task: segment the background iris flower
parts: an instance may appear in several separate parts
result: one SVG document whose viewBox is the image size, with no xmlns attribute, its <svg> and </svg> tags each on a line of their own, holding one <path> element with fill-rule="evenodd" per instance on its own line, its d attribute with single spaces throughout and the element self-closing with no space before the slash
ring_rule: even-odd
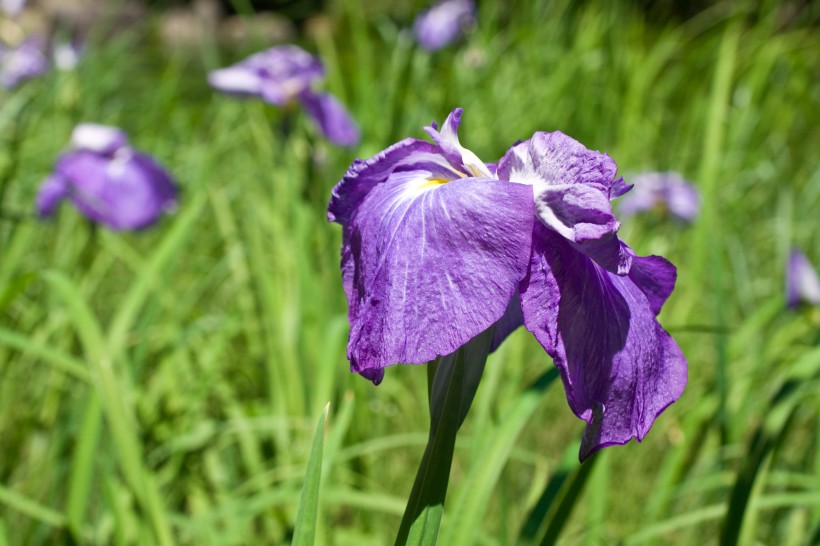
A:
<svg viewBox="0 0 820 546">
<path fill-rule="evenodd" d="M 324 78 L 324 69 L 320 60 L 297 46 L 283 44 L 253 55 L 242 61 L 231 66 L 213 71 L 208 76 L 209 83 L 218 90 L 236 95 L 255 96 L 277 106 L 284 106 L 296 100 L 300 102 L 321 131 L 331 142 L 343 146 L 352 146 L 358 143 L 360 137 L 358 127 L 342 104 L 331 93 L 314 91 L 312 87 Z"/>
<path fill-rule="evenodd" d="M 19 15 L 25 6 L 27 0 L 0 0 L 0 9 L 7 15 L 13 17 Z"/>
<path fill-rule="evenodd" d="M 500 337 L 523 323 L 554 360 L 561 373 L 571 410 L 588 424 L 580 454 L 582 460 L 601 447 L 644 438 L 655 418 L 681 395 L 686 382 L 686 361 L 674 340 L 661 327 L 655 318 L 675 286 L 676 268 L 659 256 L 639 257 L 615 235 L 620 226 L 609 202 L 629 189 L 616 175 L 617 165 L 606 155 L 588 149 L 562 132 L 540 133 L 510 149 L 498 164 L 496 173 L 460 143 L 457 134 L 462 111 L 455 109 L 438 132 L 435 126 L 425 128 L 436 143 L 407 138 L 366 161 L 357 160 L 334 189 L 327 218 L 343 225 L 342 270 L 351 326 L 348 350 L 352 370 L 378 383 L 385 367 L 397 363 L 423 363 L 452 352 L 501 319 Z"/>
<path fill-rule="evenodd" d="M 787 305 L 790 307 L 797 307 L 801 302 L 813 305 L 820 305 L 820 279 L 806 256 L 800 251 L 796 249 L 792 249 L 790 253 L 786 269 L 786 291 Z"/>
<path fill-rule="evenodd" d="M 692 222 L 697 217 L 700 207 L 700 195 L 697 189 L 676 172 L 647 172 L 633 178 L 633 189 L 619 202 L 619 213 L 624 217 L 659 207 L 666 209 L 675 217 L 686 222 Z"/>
<path fill-rule="evenodd" d="M 85 123 L 77 126 L 72 133 L 71 148 L 58 159 L 54 172 L 43 184 L 38 193 L 36 207 L 40 217 L 50 217 L 63 199 L 68 198 L 84 216 L 113 230 L 137 230 L 153 224 L 163 213 L 173 210 L 177 203 L 177 189 L 167 171 L 148 155 L 138 152 L 129 146 L 125 133 L 115 127 Z"/>
<path fill-rule="evenodd" d="M 471 26 L 475 20 L 475 6 L 472 0 L 444 0 L 419 15 L 415 20 L 413 29 L 417 40 L 421 47 L 429 51 L 435 51 L 444 47 L 458 39 L 466 27 Z"/>
<path fill-rule="evenodd" d="M 46 72 L 49 66 L 49 62 L 46 51 L 46 41 L 42 36 L 34 35 L 13 47 L 8 47 L 0 44 L 0 84 L 7 89 L 13 88 L 24 81 L 38 76 Z"/>
</svg>

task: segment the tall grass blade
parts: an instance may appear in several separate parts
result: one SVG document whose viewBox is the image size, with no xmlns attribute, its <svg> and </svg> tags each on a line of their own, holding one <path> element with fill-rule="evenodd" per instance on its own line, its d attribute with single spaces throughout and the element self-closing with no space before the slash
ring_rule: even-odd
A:
<svg viewBox="0 0 820 546">
<path fill-rule="evenodd" d="M 817 380 L 807 381 L 806 373 L 817 372 L 816 368 L 820 365 L 820 351 L 816 350 L 806 355 L 795 364 L 790 378 L 784 382 L 770 402 L 765 418 L 755 431 L 748 449 L 748 454 L 744 459 L 729 497 L 727 513 L 723 523 L 720 539 L 721 546 L 734 546 L 739 543 L 747 510 L 752 499 L 755 485 L 765 461 L 774 448 L 780 445 L 788 429 L 788 425 L 803 398 L 817 388 Z"/>
<path fill-rule="evenodd" d="M 593 468 L 598 457 L 594 455 L 581 464 L 577 462 L 578 445 L 574 444 L 568 447 L 558 470 L 548 482 L 536 505 L 526 519 L 518 540 L 518 544 L 529 545 L 537 544 L 544 546 L 556 543 L 582 492 L 586 481 Z"/>
<path fill-rule="evenodd" d="M 322 463 L 324 436 L 328 415 L 330 402 L 325 407 L 316 427 L 305 475 L 305 480 L 301 494 L 292 543 L 293 546 L 310 546 L 314 545 L 318 517 L 322 468 Z"/>
<path fill-rule="evenodd" d="M 482 455 L 465 479 L 461 492 L 454 502 L 451 521 L 452 525 L 447 526 L 441 540 L 443 544 L 474 544 L 480 531 L 493 490 L 506 464 L 515 445 L 515 441 L 542 399 L 545 391 L 558 377 L 557 368 L 552 368 L 545 373 L 516 399 L 512 407 L 505 410 L 505 417 L 488 434 L 486 445 L 490 446 Z"/>
</svg>

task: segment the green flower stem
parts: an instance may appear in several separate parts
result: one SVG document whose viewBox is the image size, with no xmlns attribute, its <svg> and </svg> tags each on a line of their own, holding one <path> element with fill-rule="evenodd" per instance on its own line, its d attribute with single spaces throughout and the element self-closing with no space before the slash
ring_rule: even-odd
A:
<svg viewBox="0 0 820 546">
<path fill-rule="evenodd" d="M 429 365 L 428 370 L 431 421 L 429 438 L 406 508 L 396 540 L 395 545 L 433 545 L 437 540 L 449 478 L 457 432 L 466 417 L 478 387 L 489 352 L 493 329 L 489 328 L 452 354 L 442 357 Z"/>
</svg>

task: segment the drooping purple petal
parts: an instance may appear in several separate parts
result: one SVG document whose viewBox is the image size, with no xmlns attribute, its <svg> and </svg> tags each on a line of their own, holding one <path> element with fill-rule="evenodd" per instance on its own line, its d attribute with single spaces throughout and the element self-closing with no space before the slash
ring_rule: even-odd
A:
<svg viewBox="0 0 820 546">
<path fill-rule="evenodd" d="M 677 277 L 677 271 L 674 265 L 663 257 L 654 255 L 642 257 L 633 255 L 631 268 L 628 275 L 634 284 L 639 287 L 646 297 L 654 314 L 659 314 L 664 304 L 673 291 Z"/>
<path fill-rule="evenodd" d="M 802 302 L 813 305 L 820 305 L 820 279 L 805 254 L 796 249 L 792 249 L 790 253 L 786 269 L 786 291 L 787 305 L 790 307 L 796 307 Z"/>
<path fill-rule="evenodd" d="M 38 192 L 36 200 L 36 206 L 37 214 L 42 218 L 46 218 L 52 216 L 55 210 L 60 203 L 67 195 L 67 187 L 65 178 L 57 174 L 48 177 L 43 183 Z"/>
<path fill-rule="evenodd" d="M 610 271 L 624 276 L 629 270 L 632 256 L 624 252 L 615 234 L 620 226 L 612 211 L 610 196 L 612 188 L 617 192 L 622 190 L 620 179 L 617 187 L 615 177 L 617 166 L 609 156 L 586 148 L 575 140 L 558 131 L 550 133 L 538 132 L 530 139 L 511 148 L 499 162 L 497 174 L 500 179 L 533 185 L 537 216 L 543 224 L 569 241 L 579 250 Z"/>
<path fill-rule="evenodd" d="M 48 71 L 48 61 L 45 51 L 45 38 L 36 35 L 30 37 L 15 47 L 0 49 L 0 85 L 8 89 L 13 88 L 23 81 L 40 75 Z"/>
<path fill-rule="evenodd" d="M 438 183 L 428 171 L 393 172 L 388 180 L 372 188 L 356 209 L 345 228 L 342 270 L 349 299 L 350 339 L 348 350 L 352 370 L 358 372 L 380 368 L 397 363 L 425 363 L 440 355 L 451 353 L 501 318 L 526 268 L 529 255 L 533 208 L 532 191 L 528 186 L 484 179 L 465 178 L 446 183 Z"/>
<path fill-rule="evenodd" d="M 669 288 L 669 269 L 656 259 L 637 259 L 637 271 L 626 276 L 612 275 L 588 258 L 555 232 L 537 223 L 533 237 L 533 251 L 527 276 L 521 283 L 520 293 L 525 324 L 552 357 L 562 376 L 570 406 L 575 414 L 588 423 L 580 454 L 582 460 L 602 447 L 626 443 L 632 438 L 642 440 L 658 415 L 681 395 L 686 383 L 686 361 L 676 343 L 658 324 L 655 315 Z M 653 278 L 654 270 L 660 270 L 660 279 Z"/>
<path fill-rule="evenodd" d="M 490 352 L 494 352 L 511 333 L 524 324 L 519 293 L 517 291 L 511 299 L 503 316 L 496 322 L 490 348 Z"/>
<path fill-rule="evenodd" d="M 360 136 L 359 129 L 348 112 L 335 96 L 328 93 L 321 93 L 317 94 L 309 90 L 305 90 L 299 96 L 300 101 L 325 136 L 332 142 L 341 146 L 353 146 L 359 143 Z"/>
<path fill-rule="evenodd" d="M 650 172 L 636 176 L 633 184 L 634 190 L 619 201 L 619 210 L 622 216 L 628 216 L 658 207 L 666 208 L 672 215 L 686 222 L 691 222 L 698 216 L 700 204 L 700 196 L 698 190 L 677 173 L 671 172 Z"/>
<path fill-rule="evenodd" d="M 464 29 L 474 23 L 475 15 L 475 7 L 472 0 L 444 0 L 418 16 L 414 23 L 414 33 L 419 44 L 425 49 L 432 52 L 442 48 L 453 42 L 460 36 Z"/>
<path fill-rule="evenodd" d="M 113 158 L 93 152 L 82 150 L 67 153 L 59 160 L 55 170 L 57 175 L 65 181 L 65 193 L 83 215 L 114 230 L 134 230 L 144 228 L 155 222 L 161 214 L 173 209 L 176 204 L 176 188 L 167 172 L 148 156 L 126 148 L 119 151 Z"/>
</svg>

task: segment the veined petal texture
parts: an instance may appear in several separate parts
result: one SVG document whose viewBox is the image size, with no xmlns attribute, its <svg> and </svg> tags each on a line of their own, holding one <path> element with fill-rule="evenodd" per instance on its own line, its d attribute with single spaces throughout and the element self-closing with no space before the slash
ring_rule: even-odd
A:
<svg viewBox="0 0 820 546">
<path fill-rule="evenodd" d="M 549 133 L 538 132 L 530 139 L 511 148 L 499 162 L 497 174 L 500 179 L 531 184 L 534 190 L 536 215 L 543 224 L 569 241 L 579 250 L 610 271 L 622 275 L 628 273 L 632 257 L 623 250 L 615 235 L 620 225 L 613 213 L 610 201 L 611 191 L 622 192 L 621 179 L 616 180 L 617 165 L 608 155 L 589 150 L 577 141 L 559 131 Z"/>
<path fill-rule="evenodd" d="M 449 181 L 463 177 L 450 164 L 437 146 L 428 142 L 412 138 L 407 138 L 393 145 L 367 160 L 356 159 L 333 189 L 328 210 L 328 220 L 345 224 L 353 212 L 372 189 L 386 181 L 393 172 L 422 169 L 428 171 L 442 180 Z"/>
<path fill-rule="evenodd" d="M 360 372 L 397 363 L 425 363 L 440 355 L 449 354 L 501 318 L 526 269 L 530 250 L 533 207 L 531 187 L 525 185 L 482 179 L 466 178 L 432 186 L 430 171 L 416 170 L 392 174 L 387 181 L 373 188 L 361 203 L 345 228 L 342 270 L 348 294 L 351 329 L 348 353 L 353 371 Z"/>
<path fill-rule="evenodd" d="M 675 342 L 662 328 L 655 317 L 674 283 L 674 267 L 664 260 L 653 257 L 636 259 L 637 266 L 626 276 L 615 275 L 602 268 L 557 234 L 541 225 L 536 225 L 528 276 L 522 281 L 520 291 L 525 324 L 551 356 L 561 373 L 570 407 L 577 416 L 588 423 L 580 454 L 582 460 L 602 447 L 627 443 L 633 437 L 642 440 L 658 415 L 681 395 L 686 383 L 686 360 Z"/>
</svg>

